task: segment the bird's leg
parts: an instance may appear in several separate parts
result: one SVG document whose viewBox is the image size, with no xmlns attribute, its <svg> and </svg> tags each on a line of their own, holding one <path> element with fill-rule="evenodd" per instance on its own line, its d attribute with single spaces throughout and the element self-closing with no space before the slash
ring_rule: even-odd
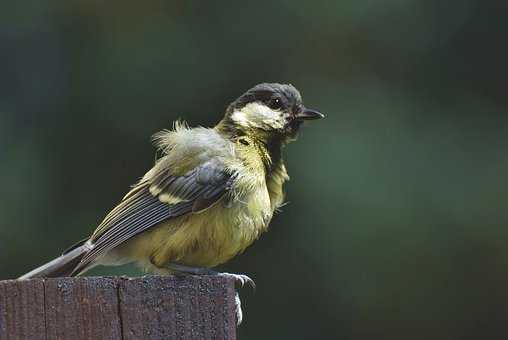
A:
<svg viewBox="0 0 508 340">
<path fill-rule="evenodd" d="M 226 277 L 234 279 L 236 284 L 240 285 L 242 288 L 247 282 L 254 290 L 256 286 L 254 282 L 251 278 L 246 275 L 241 274 L 221 273 L 208 268 L 187 266 L 176 263 L 168 263 L 167 268 L 176 272 L 181 273 L 196 275 L 214 275 Z M 241 302 L 238 291 L 236 291 L 235 298 L 237 325 L 241 324 L 243 317 L 243 313 L 241 307 Z"/>
<path fill-rule="evenodd" d="M 256 286 L 255 283 L 251 278 L 246 275 L 242 274 L 237 274 L 218 272 L 208 268 L 200 267 L 195 267 L 183 265 L 176 263 L 172 262 L 165 266 L 171 270 L 182 273 L 190 274 L 195 275 L 214 275 L 226 277 L 234 279 L 236 283 L 242 287 L 246 284 L 250 285 L 254 290 Z"/>
<path fill-rule="evenodd" d="M 218 273 L 217 272 L 205 267 L 195 267 L 183 265 L 176 263 L 172 262 L 165 266 L 167 267 L 167 268 L 176 272 L 195 275 L 215 275 Z"/>
</svg>

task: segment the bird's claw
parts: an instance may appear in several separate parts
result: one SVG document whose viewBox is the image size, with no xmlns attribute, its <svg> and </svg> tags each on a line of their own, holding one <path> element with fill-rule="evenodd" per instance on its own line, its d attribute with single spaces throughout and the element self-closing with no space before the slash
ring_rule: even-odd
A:
<svg viewBox="0 0 508 340">
<path fill-rule="evenodd" d="M 248 276 L 243 274 L 221 273 L 219 274 L 219 275 L 230 278 L 233 278 L 235 281 L 235 283 L 242 287 L 246 284 L 247 284 L 254 290 L 256 289 L 256 285 L 254 281 Z"/>
<path fill-rule="evenodd" d="M 249 276 L 242 274 L 222 273 L 217 274 L 219 275 L 228 278 L 234 279 L 236 285 L 243 287 L 247 284 L 254 290 L 256 289 L 256 284 Z M 241 306 L 241 302 L 240 297 L 238 291 L 236 291 L 235 296 L 235 305 L 237 325 L 238 327 L 242 322 L 243 318 L 243 314 Z"/>
<path fill-rule="evenodd" d="M 243 319 L 243 314 L 241 306 L 241 301 L 238 292 L 236 292 L 235 297 L 235 301 L 236 317 L 237 325 L 238 327 L 241 323 Z"/>
</svg>

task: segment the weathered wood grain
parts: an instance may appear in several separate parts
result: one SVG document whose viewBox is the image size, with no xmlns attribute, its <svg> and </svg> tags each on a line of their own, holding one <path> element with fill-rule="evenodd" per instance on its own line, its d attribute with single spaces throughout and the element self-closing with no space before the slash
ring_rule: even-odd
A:
<svg viewBox="0 0 508 340">
<path fill-rule="evenodd" d="M 59 278 L 44 281 L 45 299 L 46 331 L 48 339 L 62 340 L 73 339 L 97 339 L 112 340 L 121 339 L 121 329 L 118 311 L 119 306 L 118 297 L 118 281 L 110 278 L 84 278 L 77 279 Z"/>
<path fill-rule="evenodd" d="M 167 277 L 149 276 L 131 279 L 116 277 L 91 277 L 0 281 L 0 340 L 9 339 L 69 339 L 73 340 L 86 339 L 221 339 L 236 339 L 235 298 L 234 281 L 225 277 L 211 276 L 197 276 Z"/>
<path fill-rule="evenodd" d="M 42 280 L 31 280 L 20 284 L 15 281 L 0 281 L 0 340 L 25 339 L 46 339 L 45 328 L 45 311 L 44 307 L 45 303 L 44 288 L 44 284 Z"/>
</svg>

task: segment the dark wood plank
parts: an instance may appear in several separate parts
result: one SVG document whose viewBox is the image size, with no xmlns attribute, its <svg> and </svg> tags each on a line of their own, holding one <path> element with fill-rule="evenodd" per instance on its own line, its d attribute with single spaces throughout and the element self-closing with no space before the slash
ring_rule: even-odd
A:
<svg viewBox="0 0 508 340">
<path fill-rule="evenodd" d="M 148 277 L 126 280 L 120 283 L 120 310 L 123 328 L 124 339 L 222 339 L 236 339 L 236 327 L 234 297 L 235 292 L 233 280 L 221 277 L 206 276 L 202 277 L 191 276 L 183 277 Z"/>
<path fill-rule="evenodd" d="M 46 339 L 45 328 L 44 295 L 44 285 L 42 280 L 30 280 L 26 281 L 21 285 L 16 280 L 10 280 L 6 281 L 0 281 L 0 339 Z"/>
<path fill-rule="evenodd" d="M 104 278 L 83 277 L 73 279 L 69 278 L 47 279 L 45 283 L 46 315 L 46 332 L 48 339 L 60 339 L 64 340 L 71 339 L 122 339 L 120 319 L 118 313 L 118 284 L 116 279 Z"/>
<path fill-rule="evenodd" d="M 236 339 L 235 298 L 234 280 L 223 277 L 213 276 L 160 277 L 151 276 L 135 279 L 92 277 L 0 281 L 0 340 L 9 339 L 62 339 L 66 340 L 93 339 L 180 339 L 184 340 L 199 339 L 208 339 L 232 340 Z"/>
</svg>

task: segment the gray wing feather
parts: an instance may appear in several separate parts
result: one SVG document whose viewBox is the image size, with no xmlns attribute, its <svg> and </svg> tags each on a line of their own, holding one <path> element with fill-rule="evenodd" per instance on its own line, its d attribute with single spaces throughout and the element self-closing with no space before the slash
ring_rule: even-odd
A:
<svg viewBox="0 0 508 340">
<path fill-rule="evenodd" d="M 221 163 L 215 160 L 211 160 L 180 176 L 172 175 L 169 170 L 162 171 L 154 176 L 152 180 L 142 183 L 126 196 L 122 202 L 107 215 L 90 239 L 93 247 L 82 259 L 72 274 L 77 274 L 83 271 L 90 264 L 110 250 L 140 233 L 165 221 L 190 213 L 196 213 L 209 207 L 219 200 L 231 187 L 236 175 L 229 173 Z M 159 196 L 163 194 L 169 194 L 180 199 L 179 203 L 169 204 L 160 201 Z M 154 195 L 149 191 L 155 186 Z"/>
</svg>

